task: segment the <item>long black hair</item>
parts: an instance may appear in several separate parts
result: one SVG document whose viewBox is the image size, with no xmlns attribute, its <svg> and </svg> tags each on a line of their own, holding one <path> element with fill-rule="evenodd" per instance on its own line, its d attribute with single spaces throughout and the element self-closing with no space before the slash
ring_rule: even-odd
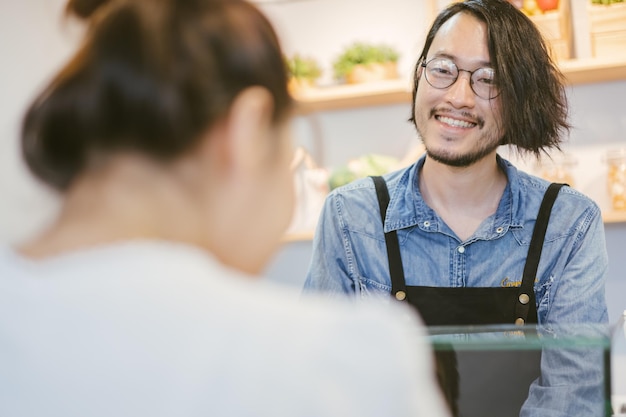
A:
<svg viewBox="0 0 626 417">
<path fill-rule="evenodd" d="M 568 133 L 571 126 L 568 121 L 568 106 L 564 83 L 564 78 L 551 57 L 549 48 L 535 24 L 527 17 L 506 0 L 468 0 L 451 4 L 438 15 L 430 28 L 422 51 L 415 67 L 414 75 L 412 113 L 409 120 L 415 125 L 416 96 L 419 80 L 421 63 L 426 60 L 431 45 L 441 26 L 457 13 L 468 13 L 486 24 L 488 48 L 491 62 L 496 74 L 496 81 L 500 94 L 502 119 L 501 124 L 504 134 L 500 145 L 514 145 L 518 150 L 530 152 L 539 157 L 542 151 L 552 148 L 559 149 L 563 134 Z"/>
</svg>

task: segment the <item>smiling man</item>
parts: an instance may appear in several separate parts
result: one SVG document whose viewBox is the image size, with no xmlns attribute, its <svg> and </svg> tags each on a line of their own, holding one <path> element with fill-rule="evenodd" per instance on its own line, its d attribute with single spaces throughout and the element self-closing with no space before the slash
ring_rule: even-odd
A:
<svg viewBox="0 0 626 417">
<path fill-rule="evenodd" d="M 607 265 L 604 230 L 599 207 L 592 200 L 570 187 L 557 185 L 520 171 L 496 152 L 499 146 L 508 145 L 522 153 L 538 157 L 545 151 L 558 149 L 570 126 L 563 78 L 549 54 L 549 49 L 533 23 L 506 0 L 471 0 L 453 4 L 441 12 L 430 29 L 415 68 L 411 118 L 427 152 L 411 166 L 383 177 L 362 179 L 333 191 L 328 197 L 315 235 L 313 257 L 304 290 L 348 295 L 356 298 L 391 297 L 414 305 L 428 325 L 539 324 L 547 327 L 583 323 L 604 323 L 608 322 L 604 291 Z M 598 416 L 596 405 L 602 402 L 601 370 L 588 368 L 583 382 L 572 385 L 558 358 L 551 359 L 552 372 L 543 366 L 543 379 L 535 381 L 522 415 Z M 599 358 L 578 358 L 590 364 Z"/>
</svg>

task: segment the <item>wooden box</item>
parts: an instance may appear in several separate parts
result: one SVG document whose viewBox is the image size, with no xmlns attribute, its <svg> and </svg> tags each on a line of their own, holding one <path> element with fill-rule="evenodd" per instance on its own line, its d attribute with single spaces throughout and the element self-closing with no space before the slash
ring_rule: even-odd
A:
<svg viewBox="0 0 626 417">
<path fill-rule="evenodd" d="M 569 1 L 565 0 L 559 1 L 559 8 L 556 10 L 530 16 L 529 17 L 536 25 L 550 46 L 553 58 L 557 60 L 564 60 L 573 58 L 572 49 L 572 21 L 569 6 Z"/>
<path fill-rule="evenodd" d="M 610 5 L 589 5 L 589 9 L 588 7 L 592 55 L 595 57 L 611 57 L 622 56 L 626 57 L 626 3 L 615 3 Z"/>
</svg>

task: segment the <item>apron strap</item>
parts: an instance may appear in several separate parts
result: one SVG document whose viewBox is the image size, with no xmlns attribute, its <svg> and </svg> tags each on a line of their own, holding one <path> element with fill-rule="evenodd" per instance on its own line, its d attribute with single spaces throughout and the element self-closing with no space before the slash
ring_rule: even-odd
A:
<svg viewBox="0 0 626 417">
<path fill-rule="evenodd" d="M 560 188 L 567 184 L 551 183 L 545 193 L 539 210 L 534 228 L 523 273 L 522 283 L 519 288 L 518 299 L 515 310 L 516 317 L 515 324 L 522 325 L 526 323 L 530 304 L 535 303 L 534 286 L 535 281 L 548 223 L 553 205 L 558 195 Z"/>
<path fill-rule="evenodd" d="M 392 287 L 391 292 L 397 300 L 402 301 L 406 300 L 406 285 L 403 266 L 400 253 L 399 242 L 397 236 L 396 230 L 384 233 Z M 375 186 L 380 210 L 381 218 L 384 232 L 384 227 L 387 209 L 390 199 L 387 186 L 385 180 L 380 176 L 371 176 Z"/>
</svg>

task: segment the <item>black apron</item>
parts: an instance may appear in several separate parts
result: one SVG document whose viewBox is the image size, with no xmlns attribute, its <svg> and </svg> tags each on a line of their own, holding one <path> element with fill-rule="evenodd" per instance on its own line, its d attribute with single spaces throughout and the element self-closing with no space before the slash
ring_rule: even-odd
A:
<svg viewBox="0 0 626 417">
<path fill-rule="evenodd" d="M 546 231 L 552 207 L 560 189 L 564 184 L 553 183 L 548 187 L 541 204 L 533 232 L 520 287 L 448 287 L 406 286 L 398 239 L 396 231 L 389 231 L 385 235 L 391 282 L 391 293 L 397 300 L 407 302 L 418 311 L 427 326 L 509 324 L 537 324 L 537 312 L 533 285 L 535 280 Z M 436 351 L 437 373 L 442 389 L 454 415 L 458 415 L 459 379 L 457 366 L 458 358 L 452 349 Z M 387 186 L 383 178 L 379 176 L 373 176 L 378 199 L 383 227 L 385 220 L 389 197 Z M 540 356 L 536 355 L 536 368 L 539 369 Z M 537 376 L 533 372 L 529 377 L 529 383 Z M 529 368 L 525 358 L 521 366 Z M 520 402 L 525 398 L 526 393 L 521 393 Z M 467 411 L 463 415 L 471 415 Z"/>
</svg>

